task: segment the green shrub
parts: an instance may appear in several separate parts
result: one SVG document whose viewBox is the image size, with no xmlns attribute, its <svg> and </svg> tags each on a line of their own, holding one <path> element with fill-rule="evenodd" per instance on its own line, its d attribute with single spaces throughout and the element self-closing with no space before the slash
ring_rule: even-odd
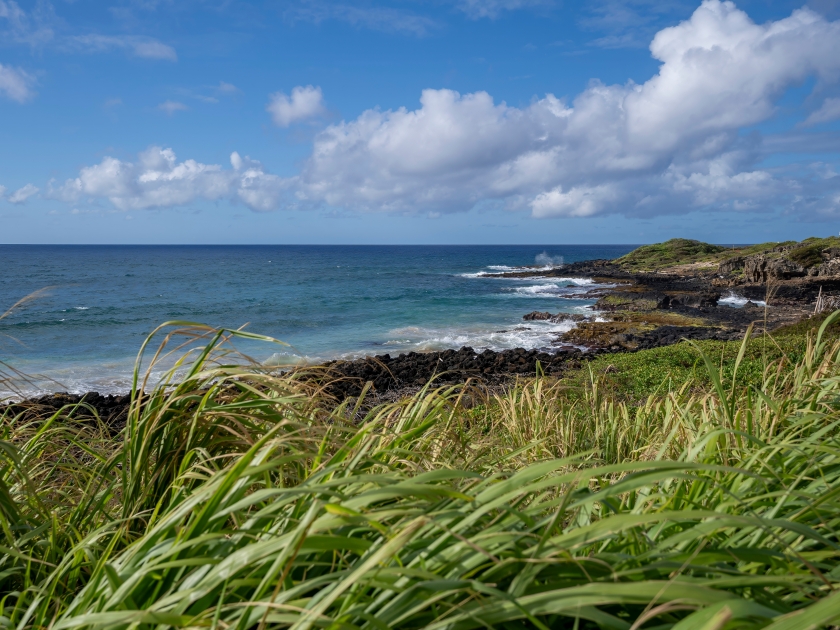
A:
<svg viewBox="0 0 840 630">
<path fill-rule="evenodd" d="M 835 237 L 823 238 L 825 239 L 813 238 L 805 239 L 800 245 L 789 252 L 788 257 L 793 261 L 807 268 L 818 265 L 822 262 L 821 252 L 826 249 L 840 245 L 840 238 Z"/>
</svg>

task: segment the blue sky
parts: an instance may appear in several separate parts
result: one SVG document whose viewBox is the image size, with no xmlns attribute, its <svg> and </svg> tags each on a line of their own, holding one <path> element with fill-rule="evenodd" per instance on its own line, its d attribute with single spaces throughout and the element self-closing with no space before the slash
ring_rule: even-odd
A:
<svg viewBox="0 0 840 630">
<path fill-rule="evenodd" d="M 0 0 L 0 243 L 642 243 L 678 236 L 721 242 L 755 242 L 840 233 L 840 2 L 657 2 L 653 0 L 606 0 L 576 4 L 547 0 L 504 0 L 254 3 L 231 1 L 126 0 L 122 2 Z"/>
</svg>

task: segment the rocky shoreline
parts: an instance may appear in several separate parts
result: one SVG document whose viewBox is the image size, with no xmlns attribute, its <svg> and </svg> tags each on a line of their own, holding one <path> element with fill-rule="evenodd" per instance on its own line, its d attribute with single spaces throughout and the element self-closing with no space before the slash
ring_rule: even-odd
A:
<svg viewBox="0 0 840 630">
<path fill-rule="evenodd" d="M 472 347 L 425 353 L 410 352 L 393 357 L 387 354 L 350 361 L 332 361 L 316 368 L 303 368 L 302 378 L 319 383 L 325 392 L 339 400 L 358 397 L 367 385 L 371 402 L 387 402 L 415 392 L 432 379 L 436 385 L 453 385 L 471 380 L 491 389 L 503 387 L 517 378 L 536 375 L 538 369 L 544 374 L 559 378 L 566 370 L 579 368 L 588 358 L 602 353 L 629 352 L 674 344 L 684 339 L 738 341 L 750 325 L 771 331 L 797 322 L 817 312 L 840 307 L 840 239 L 810 239 L 800 243 L 770 244 L 734 250 L 676 238 L 664 244 L 643 247 L 620 259 L 585 261 L 551 269 L 530 268 L 487 275 L 502 278 L 574 277 L 592 280 L 596 288 L 575 296 L 597 300 L 590 315 L 542 312 L 525 313 L 523 320 L 571 321 L 575 326 L 555 339 L 553 347 L 539 350 L 518 349 L 476 352 Z M 124 424 L 130 396 L 106 396 L 91 392 L 81 395 L 59 393 L 15 403 L 9 411 L 53 412 L 63 407 L 82 403 L 94 409 L 107 425 L 118 431 Z M 720 303 L 726 293 L 747 301 L 740 309 Z M 80 407 L 78 416 L 91 413 Z"/>
<path fill-rule="evenodd" d="M 552 269 L 529 268 L 486 275 L 501 278 L 580 278 L 592 280 L 596 288 L 575 296 L 597 300 L 590 315 L 542 312 L 525 313 L 523 320 L 571 321 L 575 327 L 557 337 L 550 351 L 520 349 L 477 353 L 471 348 L 424 353 L 410 353 L 393 357 L 386 355 L 326 364 L 327 390 L 338 398 L 359 395 L 366 382 L 371 382 L 371 392 L 383 399 L 393 399 L 415 390 L 434 376 L 438 384 L 452 384 L 474 379 L 491 387 L 505 384 L 517 376 L 535 375 L 538 363 L 543 373 L 558 377 L 596 354 L 635 351 L 670 345 L 685 339 L 731 341 L 740 340 L 750 325 L 767 332 L 796 323 L 816 312 L 840 306 L 840 272 L 840 239 L 810 239 L 802 243 L 772 244 L 732 250 L 695 241 L 675 239 L 659 246 L 674 249 L 674 264 L 653 264 L 649 270 L 638 270 L 639 254 L 644 255 L 644 247 L 618 260 L 589 260 Z M 721 303 L 725 293 L 737 295 L 746 302 L 740 308 Z"/>
<path fill-rule="evenodd" d="M 596 289 L 581 296 L 597 300 L 592 315 L 577 322 L 574 328 L 558 338 L 558 343 L 582 346 L 592 350 L 615 351 L 634 351 L 671 344 L 683 338 L 729 340 L 739 339 L 750 325 L 769 331 L 795 323 L 815 313 L 815 303 L 819 295 L 826 296 L 827 307 L 840 291 L 840 279 L 801 279 L 777 282 L 771 286 L 750 284 L 730 285 L 724 293 L 713 282 L 718 278 L 710 274 L 685 276 L 662 274 L 628 274 L 619 268 L 613 270 L 601 266 L 598 270 L 597 282 L 614 285 L 608 289 Z M 572 265 L 556 275 L 571 275 L 588 277 L 589 265 L 582 265 L 577 270 Z M 742 306 L 731 306 L 721 301 L 726 297 L 744 302 Z M 533 313 L 525 316 L 531 319 L 546 318 L 547 313 Z M 559 321 L 563 314 L 551 315 L 551 321 Z"/>
</svg>

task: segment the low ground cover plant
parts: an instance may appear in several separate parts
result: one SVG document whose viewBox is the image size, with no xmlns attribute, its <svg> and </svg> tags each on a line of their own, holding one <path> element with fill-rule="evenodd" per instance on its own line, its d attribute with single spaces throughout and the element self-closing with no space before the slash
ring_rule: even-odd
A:
<svg viewBox="0 0 840 630">
<path fill-rule="evenodd" d="M 759 337 L 731 347 L 682 344 L 666 355 L 605 356 L 616 369 L 594 362 L 574 379 L 555 381 L 539 376 L 482 399 L 470 385 L 437 389 L 433 381 L 414 397 L 366 411 L 361 400 L 331 401 L 303 373 L 276 374 L 224 349 L 246 333 L 180 326 L 180 337 L 200 345 L 184 355 L 158 384 L 144 379 L 138 367 L 129 419 L 120 433 L 69 408 L 45 417 L 6 412 L 0 418 L 0 625 L 9 628 L 535 628 L 770 628 L 774 630 L 825 627 L 840 618 L 840 458 L 840 344 L 828 334 L 840 312 L 789 344 Z M 640 377 L 620 390 L 621 360 L 640 372 L 658 361 L 685 368 L 668 379 Z"/>
</svg>

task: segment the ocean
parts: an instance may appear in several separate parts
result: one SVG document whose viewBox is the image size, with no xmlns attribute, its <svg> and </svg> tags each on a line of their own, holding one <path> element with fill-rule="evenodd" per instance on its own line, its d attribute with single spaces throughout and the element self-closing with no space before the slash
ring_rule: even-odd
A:
<svg viewBox="0 0 840 630">
<path fill-rule="evenodd" d="M 278 366 L 376 354 L 437 350 L 470 346 L 476 349 L 549 348 L 553 337 L 569 327 L 569 323 L 525 322 L 521 317 L 530 311 L 582 312 L 594 302 L 580 295 L 593 286 L 579 278 L 498 279 L 485 274 L 526 266 L 551 267 L 586 259 L 618 257 L 636 246 L 591 245 L 481 246 L 34 246 L 2 245 L 0 251 L 0 313 L 31 292 L 47 289 L 0 321 L 0 362 L 36 377 L 22 388 L 27 395 L 55 391 L 116 393 L 129 391 L 135 358 L 142 342 L 161 322 L 183 320 L 230 328 L 242 328 L 287 342 L 289 347 L 247 342 L 238 346 L 259 361 Z M 0 399 L 9 392 L 0 388 Z"/>
</svg>

